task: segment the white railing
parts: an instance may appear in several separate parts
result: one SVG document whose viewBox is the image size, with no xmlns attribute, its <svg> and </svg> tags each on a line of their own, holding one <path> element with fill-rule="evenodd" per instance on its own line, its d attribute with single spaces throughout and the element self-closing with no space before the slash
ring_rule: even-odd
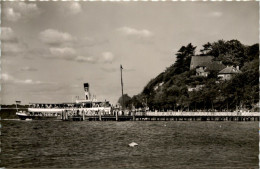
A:
<svg viewBox="0 0 260 169">
<path fill-rule="evenodd" d="M 260 116 L 260 113 L 258 112 L 136 112 L 136 115 L 154 116 L 255 116 Z"/>
<path fill-rule="evenodd" d="M 54 109 L 40 108 L 28 108 L 28 111 L 31 112 L 44 112 L 48 113 L 57 112 L 63 112 L 61 111 L 65 109 L 60 109 L 56 108 L 58 109 Z"/>
</svg>

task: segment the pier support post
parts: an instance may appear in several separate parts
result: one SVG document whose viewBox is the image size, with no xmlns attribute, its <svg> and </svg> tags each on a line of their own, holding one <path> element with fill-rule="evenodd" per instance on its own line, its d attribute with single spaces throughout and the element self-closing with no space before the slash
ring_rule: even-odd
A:
<svg viewBox="0 0 260 169">
<path fill-rule="evenodd" d="M 83 112 L 82 117 L 82 121 L 86 120 L 85 119 L 85 110 L 82 110 L 82 114 Z"/>
<path fill-rule="evenodd" d="M 132 114 L 133 117 L 133 121 L 137 120 L 135 118 L 135 111 L 133 111 Z"/>
<path fill-rule="evenodd" d="M 101 113 L 100 109 L 98 112 L 99 116 L 99 121 L 102 121 Z"/>
<path fill-rule="evenodd" d="M 118 121 L 118 111 L 116 111 L 116 121 Z"/>
<path fill-rule="evenodd" d="M 65 110 L 63 111 L 62 112 L 62 120 L 64 121 L 68 119 L 68 115 L 66 110 Z"/>
</svg>

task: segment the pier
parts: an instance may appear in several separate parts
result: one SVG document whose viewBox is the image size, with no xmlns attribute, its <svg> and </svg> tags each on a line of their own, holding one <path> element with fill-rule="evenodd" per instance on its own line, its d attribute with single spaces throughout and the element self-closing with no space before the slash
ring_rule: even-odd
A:
<svg viewBox="0 0 260 169">
<path fill-rule="evenodd" d="M 118 112 L 114 115 L 108 115 L 99 113 L 96 115 L 89 115 L 79 116 L 81 115 L 73 116 L 69 116 L 65 114 L 62 115 L 62 120 L 78 121 L 82 121 L 86 120 L 91 121 L 259 121 L 259 119 L 260 113 L 258 112 L 132 112 L 126 115 L 118 115 Z"/>
</svg>

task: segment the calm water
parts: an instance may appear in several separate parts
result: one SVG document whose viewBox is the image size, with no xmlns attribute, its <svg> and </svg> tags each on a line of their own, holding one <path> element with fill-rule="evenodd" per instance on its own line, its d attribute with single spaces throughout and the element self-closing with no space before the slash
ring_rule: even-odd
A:
<svg viewBox="0 0 260 169">
<path fill-rule="evenodd" d="M 46 121 L 7 121 L 2 121 L 1 144 L 2 149 L 1 156 L 1 166 L 11 168 L 15 167 L 28 168 L 28 167 L 47 168 L 53 167 L 58 168 L 145 168 L 258 168 L 258 122 L 178 122 L 174 121 L 166 122 L 137 122 L 88 122 L 90 121 L 78 122 Z M 127 147 L 130 142 L 135 142 L 140 145 L 137 147 Z"/>
</svg>

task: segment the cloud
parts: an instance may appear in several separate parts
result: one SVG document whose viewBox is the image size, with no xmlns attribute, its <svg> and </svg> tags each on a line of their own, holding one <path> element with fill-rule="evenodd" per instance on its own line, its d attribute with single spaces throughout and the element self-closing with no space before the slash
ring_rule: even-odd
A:
<svg viewBox="0 0 260 169">
<path fill-rule="evenodd" d="M 24 15 L 35 15 L 37 12 L 37 14 L 39 13 L 39 9 L 36 3 L 32 3 L 18 2 L 19 3 L 15 2 L 13 5 L 13 8 L 17 11 Z"/>
<path fill-rule="evenodd" d="M 77 52 L 75 47 L 78 42 L 77 38 L 68 33 L 53 29 L 47 29 L 39 33 L 39 37 L 40 41 L 47 45 L 49 45 L 48 46 L 47 50 L 43 50 L 47 48 L 46 47 L 41 49 L 41 51 L 37 50 L 33 52 L 36 53 L 38 52 L 41 56 L 48 58 L 56 58 L 70 60 L 75 60 L 77 55 Z M 77 60 L 83 60 L 83 58 L 82 57 L 78 57 Z"/>
<path fill-rule="evenodd" d="M 1 38 L 0 38 L 2 42 L 16 42 L 18 41 L 16 36 L 13 30 L 11 29 L 13 28 L 7 27 L 2 27 L 1 30 Z"/>
<path fill-rule="evenodd" d="M 93 57 L 81 56 L 77 56 L 75 59 L 76 61 L 81 62 L 95 63 L 98 62 L 96 61 L 98 60 Z"/>
<path fill-rule="evenodd" d="M 100 61 L 104 63 L 112 63 L 115 59 L 115 57 L 113 53 L 111 52 L 103 52 L 101 56 Z"/>
<path fill-rule="evenodd" d="M 76 38 L 75 38 L 71 35 L 70 34 L 65 32 L 61 32 L 57 30 L 53 29 L 48 29 L 46 30 L 45 30 L 41 32 L 40 31 L 39 37 L 42 42 L 47 44 L 50 45 L 61 45 L 61 44 L 73 42 Z"/>
<path fill-rule="evenodd" d="M 42 46 L 38 46 L 40 47 L 29 48 L 31 49 L 27 50 L 27 54 L 24 57 L 24 58 L 29 59 L 33 59 L 37 57 L 38 58 L 50 58 L 50 53 L 49 48 L 44 47 Z"/>
<path fill-rule="evenodd" d="M 12 76 L 7 73 L 2 73 L 1 75 L 1 79 L 2 79 L 4 83 L 10 83 L 8 84 L 12 83 L 27 84 L 52 84 L 54 83 L 46 82 L 39 81 L 37 80 L 27 79 L 21 80 L 23 79 L 18 79 Z"/>
<path fill-rule="evenodd" d="M 3 43 L 2 44 L 2 51 L 3 55 L 7 55 L 12 56 L 10 55 L 14 56 L 19 54 L 19 56 L 23 54 L 28 49 L 28 45 L 27 44 L 20 41 L 18 39 L 16 35 L 12 29 L 13 28 L 7 27 L 2 27 L 1 30 L 1 39 Z"/>
<path fill-rule="evenodd" d="M 62 4 L 60 9 L 58 10 L 64 15 L 74 15 L 79 14 L 82 10 L 82 8 L 79 2 L 67 2 Z"/>
<path fill-rule="evenodd" d="M 31 79 L 26 79 L 24 80 L 16 80 L 16 83 L 27 84 L 41 84 L 44 82 L 38 81 L 34 81 Z"/>
<path fill-rule="evenodd" d="M 122 28 L 118 28 L 117 30 L 125 35 L 130 36 L 135 36 L 144 38 L 148 38 L 154 35 L 153 34 L 151 31 L 150 31 L 146 29 L 139 30 L 134 28 L 128 27 L 120 27 Z"/>
<path fill-rule="evenodd" d="M 10 21 L 15 22 L 21 18 L 21 13 L 17 12 L 15 12 L 13 8 L 4 8 L 3 11 L 3 18 Z"/>
<path fill-rule="evenodd" d="M 111 52 L 104 52 L 99 56 L 95 56 L 97 57 L 91 56 L 83 56 L 81 55 L 76 57 L 75 60 L 76 61 L 81 62 L 96 63 L 111 63 L 116 59 L 113 53 Z"/>
<path fill-rule="evenodd" d="M 81 12 L 82 10 L 81 5 L 77 2 L 72 2 L 69 7 L 69 12 L 70 10 L 71 14 L 77 14 Z"/>
<path fill-rule="evenodd" d="M 111 52 L 102 52 L 104 53 L 100 53 L 102 54 L 98 56 L 84 56 L 80 55 L 75 58 L 75 61 L 81 62 L 96 63 L 111 63 L 116 59 L 113 53 Z"/>
<path fill-rule="evenodd" d="M 214 17 L 220 17 L 224 14 L 221 12 L 214 11 L 216 12 L 211 12 L 209 15 L 209 16 Z"/>
<path fill-rule="evenodd" d="M 13 77 L 6 73 L 2 73 L 1 76 L 1 80 L 6 81 L 14 80 L 13 79 Z"/>
<path fill-rule="evenodd" d="M 3 10 L 3 18 L 9 21 L 15 22 L 21 19 L 30 19 L 40 14 L 40 11 L 37 5 L 38 4 L 33 3 L 17 2 L 9 2 L 11 3 L 6 3 L 6 5 Z"/>
<path fill-rule="evenodd" d="M 73 48 L 65 47 L 63 48 L 51 48 L 49 49 L 52 56 L 63 59 L 71 59 L 75 58 L 76 52 Z"/>
<path fill-rule="evenodd" d="M 19 70 L 24 71 L 37 71 L 38 69 L 27 66 L 25 67 L 23 67 Z"/>
<path fill-rule="evenodd" d="M 3 55 L 14 56 L 20 55 L 18 56 L 20 56 L 24 54 L 24 53 L 28 48 L 28 46 L 24 43 L 2 43 L 2 51 Z"/>
</svg>

